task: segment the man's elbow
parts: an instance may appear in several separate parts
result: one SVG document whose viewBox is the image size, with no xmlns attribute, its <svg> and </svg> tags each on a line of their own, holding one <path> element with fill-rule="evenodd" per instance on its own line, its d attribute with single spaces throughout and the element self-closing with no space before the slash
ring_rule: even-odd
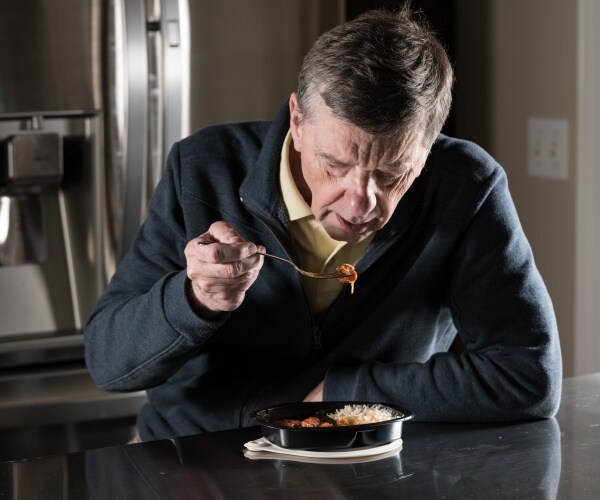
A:
<svg viewBox="0 0 600 500">
<path fill-rule="evenodd" d="M 528 388 L 526 392 L 526 397 L 521 400 L 521 410 L 525 419 L 544 419 L 554 417 L 558 411 L 561 402 L 562 382 L 562 374 L 560 370 L 552 370 L 550 371 L 544 371 L 542 375 L 533 386 Z"/>
</svg>

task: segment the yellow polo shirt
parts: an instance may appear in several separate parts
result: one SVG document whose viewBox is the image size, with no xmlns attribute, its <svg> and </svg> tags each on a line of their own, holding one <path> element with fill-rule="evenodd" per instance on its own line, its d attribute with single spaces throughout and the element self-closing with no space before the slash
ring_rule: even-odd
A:
<svg viewBox="0 0 600 500">
<path fill-rule="evenodd" d="M 287 208 L 290 220 L 290 228 L 300 260 L 300 265 L 304 270 L 322 272 L 334 272 L 336 268 L 343 263 L 356 264 L 372 240 L 373 234 L 365 240 L 355 244 L 334 240 L 326 232 L 320 222 L 316 220 L 309 206 L 305 201 L 294 182 L 289 161 L 289 148 L 292 141 L 289 130 L 282 148 L 280 164 L 280 184 L 284 202 Z M 310 278 L 302 276 L 303 286 L 314 317 L 317 316 L 329 306 L 343 288 L 345 292 L 350 293 L 349 285 L 341 283 L 334 279 L 328 280 Z M 355 286 L 360 287 L 360 277 Z"/>
</svg>

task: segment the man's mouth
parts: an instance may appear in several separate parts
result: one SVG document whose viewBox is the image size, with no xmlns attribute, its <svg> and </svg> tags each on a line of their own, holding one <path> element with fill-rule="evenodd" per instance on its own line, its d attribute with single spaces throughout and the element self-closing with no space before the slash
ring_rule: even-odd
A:
<svg viewBox="0 0 600 500">
<path fill-rule="evenodd" d="M 369 230 L 370 226 L 370 221 L 362 223 L 352 223 L 341 217 L 341 216 L 337 215 L 337 218 L 340 225 L 345 231 L 355 234 L 363 234 Z"/>
</svg>

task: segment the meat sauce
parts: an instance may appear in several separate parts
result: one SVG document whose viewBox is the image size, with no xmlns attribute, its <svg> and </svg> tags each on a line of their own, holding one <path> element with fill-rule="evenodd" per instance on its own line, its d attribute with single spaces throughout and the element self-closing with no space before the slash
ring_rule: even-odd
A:
<svg viewBox="0 0 600 500">
<path fill-rule="evenodd" d="M 345 263 L 336 268 L 337 273 L 338 272 L 345 275 L 344 277 L 337 278 L 340 283 L 346 283 L 350 284 L 351 288 L 351 294 L 355 293 L 354 292 L 354 284 L 358 277 L 358 275 L 353 265 Z"/>
<path fill-rule="evenodd" d="M 333 427 L 334 425 L 315 416 L 313 416 L 303 419 L 281 419 L 274 421 L 274 424 L 281 427 L 290 428 L 306 428 L 329 427 Z"/>
</svg>

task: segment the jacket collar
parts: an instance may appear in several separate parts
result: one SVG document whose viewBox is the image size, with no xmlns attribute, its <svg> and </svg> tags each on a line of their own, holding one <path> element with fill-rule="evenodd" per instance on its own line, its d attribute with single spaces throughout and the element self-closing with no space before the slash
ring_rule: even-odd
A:
<svg viewBox="0 0 600 500">
<path fill-rule="evenodd" d="M 278 112 L 268 130 L 254 168 L 248 174 L 242 183 L 240 189 L 240 196 L 249 208 L 264 216 L 273 217 L 280 217 L 282 212 L 286 212 L 281 195 L 279 185 L 279 177 L 278 173 L 282 146 L 289 127 L 290 116 L 287 102 Z"/>
<path fill-rule="evenodd" d="M 239 193 L 241 201 L 254 216 L 259 218 L 270 229 L 287 251 L 294 254 L 292 241 L 288 230 L 289 218 L 281 193 L 279 183 L 279 169 L 282 147 L 289 128 L 290 116 L 287 101 L 280 109 L 270 125 L 264 138 L 261 150 L 254 166 L 248 173 L 241 185 Z"/>
</svg>

